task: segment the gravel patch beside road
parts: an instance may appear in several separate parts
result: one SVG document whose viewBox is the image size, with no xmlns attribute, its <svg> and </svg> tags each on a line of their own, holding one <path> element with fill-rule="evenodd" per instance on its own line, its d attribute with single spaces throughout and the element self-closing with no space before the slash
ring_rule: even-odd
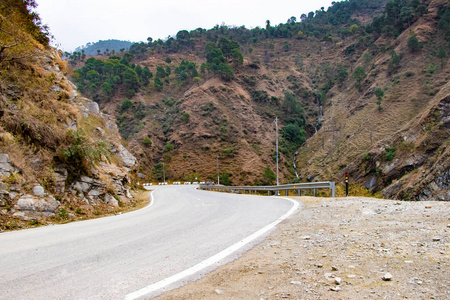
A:
<svg viewBox="0 0 450 300">
<path fill-rule="evenodd" d="M 299 212 L 279 225 L 277 230 L 268 238 L 237 260 L 221 267 L 198 281 L 164 294 L 159 299 L 363 299 L 450 299 L 450 202 L 405 202 L 356 197 L 338 198 L 292 197 L 303 202 L 304 206 Z"/>
</svg>

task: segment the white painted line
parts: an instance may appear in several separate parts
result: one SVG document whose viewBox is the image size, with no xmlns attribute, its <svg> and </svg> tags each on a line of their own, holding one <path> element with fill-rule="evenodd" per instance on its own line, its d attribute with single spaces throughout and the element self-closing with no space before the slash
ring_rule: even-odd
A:
<svg viewBox="0 0 450 300">
<path fill-rule="evenodd" d="M 155 291 L 159 290 L 196 273 L 220 261 L 264 234 L 294 213 L 297 209 L 299 205 L 299 202 L 286 198 L 279 198 L 291 201 L 294 205 L 288 212 L 275 221 L 249 236 L 226 249 L 192 267 L 172 276 L 124 296 L 126 300 L 133 300 Z"/>
</svg>

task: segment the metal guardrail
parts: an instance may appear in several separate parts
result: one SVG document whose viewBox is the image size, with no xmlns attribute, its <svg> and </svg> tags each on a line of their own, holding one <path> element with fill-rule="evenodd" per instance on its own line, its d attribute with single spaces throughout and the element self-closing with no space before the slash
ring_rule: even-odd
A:
<svg viewBox="0 0 450 300">
<path fill-rule="evenodd" d="M 319 189 L 326 188 L 331 189 L 332 197 L 335 197 L 335 182 L 314 182 L 312 183 L 304 183 L 292 184 L 273 186 L 229 186 L 213 185 L 201 184 L 199 189 L 211 191 L 227 192 L 238 193 L 243 192 L 244 194 L 248 191 L 249 194 L 252 194 L 252 192 L 257 193 L 257 191 L 267 191 L 269 197 L 272 191 L 275 195 L 280 191 L 285 191 L 287 196 L 289 190 L 297 190 L 300 197 L 303 190 L 308 190 L 313 189 L 315 194 L 316 190 Z"/>
</svg>

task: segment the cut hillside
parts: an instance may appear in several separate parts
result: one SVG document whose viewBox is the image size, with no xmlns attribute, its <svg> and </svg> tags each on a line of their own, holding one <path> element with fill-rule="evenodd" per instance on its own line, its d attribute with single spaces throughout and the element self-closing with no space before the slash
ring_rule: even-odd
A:
<svg viewBox="0 0 450 300">
<path fill-rule="evenodd" d="M 119 131 L 141 163 L 140 176 L 147 181 L 162 180 L 164 168 L 166 179 L 212 181 L 217 178 L 217 161 L 223 184 L 273 184 L 276 158 L 274 120 L 278 118 L 280 142 L 280 183 L 334 180 L 341 184 L 345 172 L 349 172 L 352 180 L 352 192 L 363 191 L 401 199 L 432 199 L 449 200 L 448 182 L 448 102 L 447 98 L 450 13 L 448 2 L 441 0 L 419 1 L 413 0 L 375 1 L 353 0 L 334 3 L 327 11 L 320 10 L 289 19 L 287 23 L 272 26 L 268 20 L 266 28 L 247 29 L 242 27 L 217 26 L 211 29 L 182 30 L 165 41 L 148 39 L 148 43 L 135 43 L 124 54 L 89 58 L 74 74 L 74 79 L 81 92 L 95 100 L 104 111 L 116 116 Z"/>
<path fill-rule="evenodd" d="M 79 96 L 73 85 L 66 77 L 67 65 L 61 58 L 61 54 L 48 46 L 47 31 L 35 24 L 40 24 L 39 17 L 31 13 L 34 3 L 9 0 L 6 6 L 0 5 L 1 30 L 0 37 L 0 230 L 20 228 L 53 222 L 84 218 L 120 210 L 120 206 L 125 206 L 133 203 L 129 191 L 132 180 L 128 172 L 136 168 L 136 159 L 121 145 L 121 141 L 114 118 L 100 112 L 97 103 Z"/>
</svg>

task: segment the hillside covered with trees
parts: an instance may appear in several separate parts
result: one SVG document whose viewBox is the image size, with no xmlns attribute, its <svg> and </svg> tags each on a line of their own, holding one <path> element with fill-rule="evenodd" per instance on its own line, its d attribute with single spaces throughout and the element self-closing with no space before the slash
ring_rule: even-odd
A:
<svg viewBox="0 0 450 300">
<path fill-rule="evenodd" d="M 448 142 L 449 131 L 448 124 L 449 68 L 447 63 L 450 43 L 450 8 L 445 0 L 350 0 L 335 3 L 330 7 L 288 18 L 286 23 L 276 25 L 267 20 L 265 28 L 248 28 L 222 25 L 210 29 L 182 30 L 166 40 L 148 38 L 146 42 L 135 43 L 124 53 L 110 53 L 108 58 L 85 58 L 83 67 L 74 71 L 73 79 L 80 91 L 100 104 L 101 109 L 116 116 L 120 133 L 140 161 L 140 175 L 147 180 L 161 180 L 163 162 L 167 177 L 174 180 L 188 180 L 196 177 L 206 181 L 216 178 L 216 161 L 218 156 L 222 180 L 226 184 L 273 184 L 275 168 L 275 118 L 279 118 L 280 132 L 281 179 L 283 183 L 317 180 L 334 180 L 341 182 L 345 171 L 350 173 L 354 189 L 402 199 L 448 198 L 446 181 L 449 175 Z"/>
</svg>

